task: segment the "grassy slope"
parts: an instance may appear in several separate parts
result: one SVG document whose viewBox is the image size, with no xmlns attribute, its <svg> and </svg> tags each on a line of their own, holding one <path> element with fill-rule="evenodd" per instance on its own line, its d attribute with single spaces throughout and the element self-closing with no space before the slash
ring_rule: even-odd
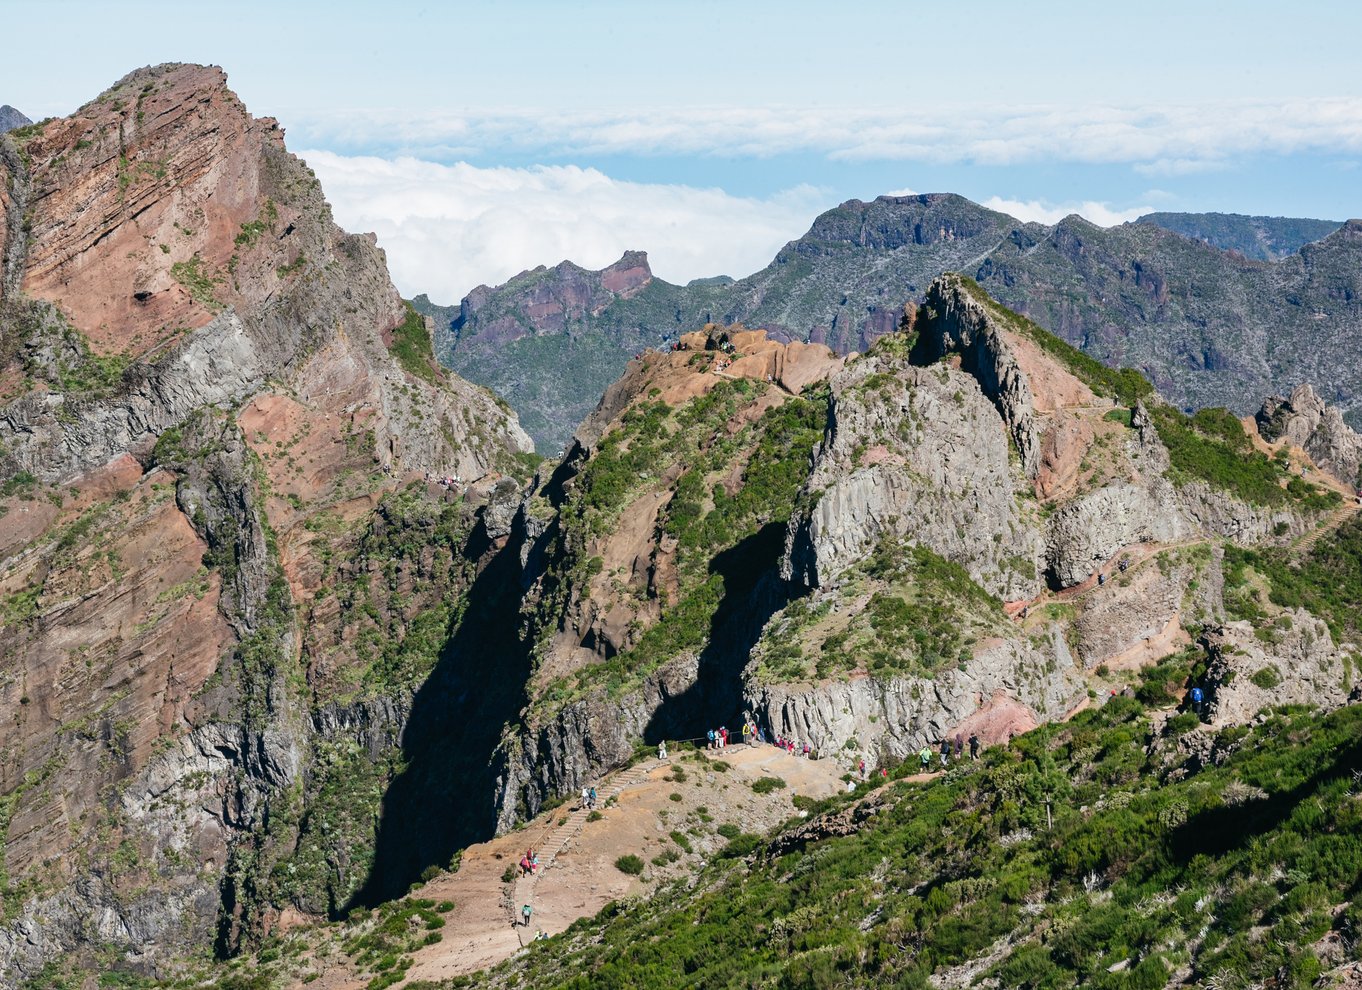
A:
<svg viewBox="0 0 1362 990">
<path fill-rule="evenodd" d="M 591 538 L 606 533 L 623 507 L 670 467 L 679 464 L 683 470 L 661 515 L 662 532 L 678 540 L 677 563 L 680 586 L 677 601 L 664 603 L 660 620 L 644 632 L 635 645 L 609 660 L 550 685 L 543 698 L 552 705 L 591 687 L 604 684 L 612 691 L 623 690 L 681 652 L 702 648 L 726 593 L 724 576 L 714 565 L 717 558 L 764 527 L 787 522 L 798 491 L 809 471 L 809 451 L 822 436 L 826 398 L 790 398 L 765 412 L 754 424 L 733 432 L 728 429 L 742 407 L 767 390 L 766 384 L 740 380 L 723 382 L 707 394 L 674 410 L 659 402 L 644 403 L 625 414 L 619 426 L 604 437 L 561 510 L 561 570 L 553 579 L 560 588 L 581 587 L 599 565 L 588 554 Z M 741 485 L 731 496 L 718 481 L 737 466 Z"/>
<path fill-rule="evenodd" d="M 498 985 L 533 987 L 739 987 L 928 986 L 927 977 L 983 957 L 981 969 L 1010 987 L 1162 987 L 1174 972 L 1200 983 L 1308 987 L 1322 969 L 1310 946 L 1332 929 L 1353 940 L 1362 921 L 1357 895 L 1362 872 L 1362 806 L 1353 772 L 1362 767 L 1362 708 L 1346 708 L 1326 717 L 1284 710 L 1254 729 L 1226 729 L 1214 739 L 1226 762 L 1203 770 L 1177 756 L 1177 738 L 1196 729 L 1192 716 L 1174 718 L 1146 755 L 1152 724 L 1139 701 L 1117 699 L 1066 724 L 1046 727 L 926 785 L 893 784 L 882 809 L 852 835 L 815 841 L 781 854 L 740 836 L 692 890 L 676 887 L 649 902 L 612 907 L 495 976 Z"/>
</svg>

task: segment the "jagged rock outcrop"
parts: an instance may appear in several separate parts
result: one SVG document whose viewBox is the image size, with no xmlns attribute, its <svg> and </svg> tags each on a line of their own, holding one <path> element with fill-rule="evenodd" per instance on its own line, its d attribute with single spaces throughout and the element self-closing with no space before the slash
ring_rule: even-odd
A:
<svg viewBox="0 0 1362 990">
<path fill-rule="evenodd" d="M 487 391 L 440 372 L 430 359 L 427 326 L 400 302 L 374 240 L 337 229 L 314 176 L 284 148 L 281 128 L 244 110 L 217 68 L 170 64 L 136 71 L 72 115 L 0 137 L 0 256 L 0 699 L 16 716 L 0 756 L 6 923 L 0 926 L 0 982 L 24 979 L 61 954 L 73 964 L 110 946 L 143 972 L 158 972 L 208 945 L 225 954 L 253 941 L 284 904 L 339 911 L 368 876 L 380 786 L 393 771 L 418 680 L 435 664 L 450 615 L 481 557 L 466 541 L 483 505 L 531 442 Z M 367 784 L 347 799 L 345 827 L 317 837 L 336 777 Z M 348 850 L 330 863 L 307 856 L 338 841 Z"/>
<path fill-rule="evenodd" d="M 1362 437 L 1346 424 L 1339 409 L 1324 402 L 1309 383 L 1296 387 L 1288 400 L 1277 396 L 1269 397 L 1255 416 L 1259 430 L 1264 439 L 1274 443 L 1283 440 L 1303 449 L 1319 467 L 1328 472 L 1343 484 L 1355 488 L 1362 488 Z"/>
<path fill-rule="evenodd" d="M 1010 467 L 1008 437 L 999 427 L 998 416 L 971 376 L 943 364 L 928 368 L 908 366 L 902 355 L 870 354 L 834 378 L 827 435 L 806 488 L 814 500 L 812 509 L 794 520 L 783 576 L 811 587 L 825 585 L 882 539 L 912 535 L 915 541 L 960 564 L 985 588 L 1006 599 L 1028 598 L 1039 592 L 1043 548 L 1022 499 L 1028 485 Z M 1009 534 L 1005 541 L 994 540 L 996 533 Z"/>
<path fill-rule="evenodd" d="M 961 368 L 994 405 L 1013 442 L 1027 476 L 1034 478 L 1040 467 L 1040 438 L 1036 422 L 1035 399 L 1029 378 L 1023 369 L 1017 353 L 1018 337 L 1008 338 L 996 315 L 991 316 L 982 301 L 962 288 L 958 278 L 947 276 L 929 285 L 924 304 L 928 318 L 916 324 L 920 363 L 934 363 L 949 355 L 958 356 Z M 1092 395 L 1076 381 L 1071 391 L 1080 402 Z"/>
<path fill-rule="evenodd" d="M 1215 723 L 1243 723 L 1253 718 L 1261 709 L 1288 704 L 1316 706 L 1327 710 L 1347 702 L 1355 673 L 1352 647 L 1336 647 L 1326 623 L 1302 609 L 1285 610 L 1256 626 L 1246 621 L 1228 622 L 1210 629 L 1201 639 L 1208 656 L 1206 680 L 1210 716 Z"/>
<path fill-rule="evenodd" d="M 773 616 L 745 674 L 746 700 L 778 731 L 832 750 L 845 746 L 899 759 L 923 743 L 972 729 L 987 709 L 1011 713 L 991 720 L 992 739 L 1007 730 L 1062 716 L 1082 699 L 1083 672 L 1133 670 L 1190 645 L 1198 628 L 1224 619 L 1219 541 L 1278 541 L 1318 523 L 1320 509 L 1283 496 L 1263 505 L 1178 473 L 1159 429 L 1190 430 L 1152 394 L 1129 409 L 1113 401 L 1109 391 L 1132 388 L 1128 379 L 1093 371 L 1042 331 L 1001 308 L 965 279 L 946 275 L 929 287 L 923 307 L 899 334 L 853 360 L 831 380 L 827 431 L 789 527 L 782 574 L 813 593 Z M 994 619 L 1001 603 L 959 607 L 969 596 L 947 569 L 928 558 L 906 567 L 914 546 L 961 567 L 976 584 L 1006 601 L 1030 636 Z M 1259 454 L 1259 468 L 1285 486 L 1288 474 Z M 1208 446 L 1197 456 L 1244 456 Z"/>
</svg>

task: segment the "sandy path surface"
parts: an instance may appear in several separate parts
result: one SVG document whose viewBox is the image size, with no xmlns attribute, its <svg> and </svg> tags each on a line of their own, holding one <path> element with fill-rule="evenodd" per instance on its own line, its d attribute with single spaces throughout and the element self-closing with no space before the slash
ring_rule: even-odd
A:
<svg viewBox="0 0 1362 990">
<path fill-rule="evenodd" d="M 790 756 L 772 746 L 747 747 L 738 745 L 712 755 L 729 766 L 723 773 L 684 758 L 661 763 L 655 760 L 620 772 L 597 786 L 601 817 L 593 822 L 573 804 L 540 816 L 524 829 L 466 850 L 458 873 L 442 875 L 422 888 L 419 896 L 456 903 L 448 917 L 442 941 L 417 952 L 407 980 L 440 980 L 486 968 L 510 957 L 539 930 L 554 936 L 580 918 L 594 915 L 610 900 L 647 893 L 658 883 L 699 866 L 727 842 L 712 831 L 719 823 L 732 822 L 745 831 L 764 831 L 795 813 L 790 800 L 796 793 L 819 799 L 842 789 L 844 768 L 831 759 L 812 761 Z M 694 850 L 667 866 L 649 865 L 641 877 L 630 877 L 613 866 L 618 857 L 632 852 L 647 861 L 669 849 L 681 853 L 670 833 L 674 830 L 685 833 Z M 507 866 L 515 867 L 529 846 L 539 852 L 541 869 L 536 877 L 517 880 L 513 890 L 501 880 Z M 781 777 L 788 786 L 765 796 L 754 793 L 750 783 L 763 776 Z M 511 923 L 524 902 L 532 904 L 532 922 L 528 929 Z M 676 781 L 672 767 L 681 766 L 685 780 Z"/>
</svg>

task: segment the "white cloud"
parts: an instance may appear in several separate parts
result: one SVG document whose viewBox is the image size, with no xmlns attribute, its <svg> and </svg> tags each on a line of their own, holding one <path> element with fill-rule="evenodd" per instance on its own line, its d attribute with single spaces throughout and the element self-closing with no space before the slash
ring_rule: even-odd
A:
<svg viewBox="0 0 1362 990">
<path fill-rule="evenodd" d="M 567 259 L 588 268 L 605 267 L 628 249 L 647 250 L 654 274 L 675 283 L 722 273 L 740 277 L 765 266 L 784 243 L 806 230 L 814 215 L 831 204 L 814 188 L 803 185 L 764 199 L 733 196 L 719 189 L 618 181 L 595 169 L 561 166 L 479 168 L 463 163 L 445 165 L 409 158 L 347 157 L 324 151 L 301 153 L 318 175 L 340 225 L 352 231 L 375 231 L 387 255 L 393 278 L 404 295 L 426 292 L 437 302 L 454 303 L 479 283 L 497 284 L 526 269 Z"/>
<path fill-rule="evenodd" d="M 1132 166 L 1137 173 L 1148 176 L 1172 177 L 1199 174 L 1225 170 L 1228 166 L 1227 162 L 1211 159 L 1170 158 L 1146 163 L 1140 163 Z"/>
<path fill-rule="evenodd" d="M 1140 165 L 1160 175 L 1208 166 L 1244 154 L 1347 153 L 1362 151 L 1362 97 L 1276 101 L 1226 101 L 1167 106 L 937 106 L 925 109 L 875 110 L 830 107 L 650 108 L 645 111 L 562 112 L 521 108 L 469 113 L 393 110 L 350 112 L 298 122 L 304 143 L 344 150 L 399 152 L 444 159 L 487 154 L 530 154 L 538 157 L 631 154 L 717 155 L 751 157 L 807 152 L 848 161 L 894 160 L 1001 165 L 1042 162 L 1068 162 Z"/>
<path fill-rule="evenodd" d="M 994 196 L 984 201 L 982 205 L 994 210 L 1005 213 L 1022 220 L 1051 225 L 1072 214 L 1076 214 L 1099 226 L 1108 227 L 1131 221 L 1144 214 L 1155 211 L 1154 207 L 1146 205 L 1117 209 L 1105 203 L 1092 201 L 1051 204 L 1036 200 L 1021 201 Z"/>
</svg>

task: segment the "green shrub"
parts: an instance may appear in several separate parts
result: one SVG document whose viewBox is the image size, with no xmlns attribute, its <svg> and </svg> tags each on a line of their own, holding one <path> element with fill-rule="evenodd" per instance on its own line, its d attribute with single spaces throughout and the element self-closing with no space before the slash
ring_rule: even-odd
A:
<svg viewBox="0 0 1362 990">
<path fill-rule="evenodd" d="M 777 790 L 783 789 L 787 786 L 783 778 L 771 776 L 764 776 L 754 781 L 751 785 L 752 789 L 755 793 L 763 795 L 771 793 Z"/>
<path fill-rule="evenodd" d="M 643 871 L 645 866 L 644 862 L 639 856 L 632 854 L 626 854 L 616 859 L 614 865 L 619 871 L 632 876 L 640 875 Z"/>
<path fill-rule="evenodd" d="M 430 382 L 435 382 L 441 377 L 434 357 L 430 337 L 424 318 L 408 303 L 404 302 L 406 313 L 404 321 L 391 331 L 391 342 L 388 349 L 407 373 Z"/>
<path fill-rule="evenodd" d="M 1283 682 L 1280 674 L 1275 666 L 1269 665 L 1261 668 L 1249 677 L 1250 681 L 1261 689 L 1271 690 L 1277 687 Z"/>
<path fill-rule="evenodd" d="M 1170 459 L 1169 478 L 1177 485 L 1199 480 L 1253 504 L 1274 507 L 1298 501 L 1304 508 L 1321 511 L 1339 503 L 1339 493 L 1311 485 L 1284 470 L 1281 465 L 1255 449 L 1238 419 L 1224 409 L 1203 409 L 1189 417 L 1168 406 L 1156 405 L 1150 411 L 1162 442 L 1168 450 Z"/>
</svg>

